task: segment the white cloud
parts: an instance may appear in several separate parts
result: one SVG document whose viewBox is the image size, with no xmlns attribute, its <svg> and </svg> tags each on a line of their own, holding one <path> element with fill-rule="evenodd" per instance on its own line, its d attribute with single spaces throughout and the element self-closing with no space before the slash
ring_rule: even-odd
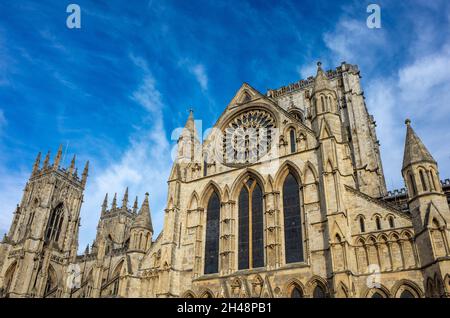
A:
<svg viewBox="0 0 450 318">
<path fill-rule="evenodd" d="M 129 97 L 140 106 L 147 110 L 149 114 L 149 119 L 145 126 L 149 129 L 138 130 L 130 138 L 129 145 L 123 155 L 112 163 L 96 172 L 94 165 L 92 175 L 86 193 L 86 199 L 82 209 L 83 225 L 81 229 L 83 233 L 80 237 L 80 250 L 93 239 L 100 212 L 100 209 L 105 193 L 109 193 L 110 202 L 115 192 L 119 192 L 118 197 L 120 203 L 125 187 L 129 186 L 130 199 L 134 200 L 134 195 L 139 195 L 141 204 L 145 193 L 149 191 L 155 237 L 162 228 L 167 192 L 167 180 L 169 176 L 171 166 L 170 145 L 166 137 L 163 121 L 162 110 L 164 106 L 159 92 L 156 87 L 156 82 L 149 70 L 145 61 L 140 58 L 132 57 L 135 65 L 141 69 L 144 75 L 141 85 Z"/>
<path fill-rule="evenodd" d="M 195 63 L 189 59 L 185 58 L 186 59 L 181 59 L 178 64 L 178 65 L 186 68 L 188 72 L 192 74 L 195 78 L 204 93 L 208 90 L 208 77 L 205 66 L 203 64 L 199 63 Z"/>
<path fill-rule="evenodd" d="M 208 88 L 208 77 L 206 73 L 204 65 L 200 64 L 196 64 L 190 68 L 190 70 L 195 77 L 196 79 L 203 91 L 206 91 Z"/>
<path fill-rule="evenodd" d="M 369 64 L 370 62 L 374 62 L 375 53 L 377 48 L 382 47 L 386 44 L 385 34 L 383 29 L 369 29 L 366 24 L 366 20 L 362 19 L 357 20 L 344 18 L 339 20 L 333 31 L 324 33 L 323 38 L 325 44 L 333 53 L 329 58 L 332 63 L 337 65 L 344 61 L 350 63 Z"/>
<path fill-rule="evenodd" d="M 23 171 L 18 171 L 14 172 L 9 170 L 4 167 L 0 167 L 0 172 L 2 176 L 0 179 L 0 191 L 3 195 L 0 201 L 0 234 L 8 232 L 11 225 L 13 214 L 17 205 L 20 201 L 22 196 L 22 191 L 29 176 L 27 172 Z"/>
<path fill-rule="evenodd" d="M 383 67 L 383 58 L 387 58 L 392 54 L 383 29 L 379 30 L 369 29 L 365 26 L 365 22 L 342 18 L 333 30 L 324 34 L 323 39 L 330 52 L 328 60 L 337 65 L 343 60 L 353 64 L 358 64 L 365 79 L 363 84 L 369 112 L 373 114 L 377 123 L 377 134 L 381 144 L 381 152 L 386 180 L 389 189 L 403 187 L 403 181 L 401 175 L 405 133 L 404 119 L 410 117 L 413 121 L 413 126 L 439 164 L 441 177 L 450 177 L 450 164 L 448 160 L 450 152 L 444 141 L 450 136 L 447 126 L 450 121 L 450 113 L 448 109 L 448 101 L 450 97 L 450 47 L 440 45 L 437 34 L 430 31 L 432 27 L 425 29 L 426 36 L 419 34 L 409 40 L 409 52 L 403 52 L 401 64 L 395 71 L 379 69 Z M 420 29 L 424 25 L 434 24 L 425 18 L 415 16 L 412 22 L 414 29 Z"/>
</svg>

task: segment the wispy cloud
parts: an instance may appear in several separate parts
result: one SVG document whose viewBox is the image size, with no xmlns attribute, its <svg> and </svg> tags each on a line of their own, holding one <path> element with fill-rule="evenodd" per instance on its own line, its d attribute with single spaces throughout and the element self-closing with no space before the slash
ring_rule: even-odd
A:
<svg viewBox="0 0 450 318">
<path fill-rule="evenodd" d="M 450 153 L 445 144 L 438 140 L 449 135 L 447 126 L 450 121 L 450 114 L 445 106 L 450 98 L 450 76 L 447 70 L 450 69 L 450 51 L 448 45 L 442 46 L 438 33 L 432 32 L 430 27 L 425 28 L 423 33 L 418 32 L 415 37 L 408 34 L 411 51 L 409 55 L 403 55 L 397 66 L 389 68 L 382 68 L 387 64 L 381 58 L 385 59 L 390 56 L 394 56 L 395 50 L 399 48 L 388 40 L 387 29 L 375 30 L 366 27 L 364 20 L 357 20 L 343 16 L 332 31 L 324 32 L 323 39 L 330 52 L 327 59 L 335 64 L 342 60 L 359 65 L 366 78 L 363 83 L 369 111 L 373 114 L 377 122 L 377 132 L 381 145 L 381 151 L 386 179 L 389 188 L 403 187 L 403 181 L 400 172 L 403 152 L 405 133 L 404 121 L 408 116 L 412 119 L 418 133 L 427 145 L 440 164 L 441 173 L 447 176 L 450 172 L 450 165 L 448 159 Z M 419 29 L 425 25 L 434 25 L 427 15 L 414 15 L 410 22 L 412 29 Z"/>
<path fill-rule="evenodd" d="M 192 74 L 201 88 L 202 91 L 205 92 L 208 90 L 208 77 L 205 66 L 203 64 L 199 63 L 195 63 L 189 59 L 182 59 L 179 61 L 179 65 L 186 68 L 190 74 Z"/>
<path fill-rule="evenodd" d="M 119 158 L 101 169 L 93 174 L 89 187 L 86 192 L 86 201 L 83 207 L 83 218 L 87 220 L 84 229 L 85 233 L 80 241 L 82 246 L 88 243 L 87 238 L 92 238 L 95 230 L 95 225 L 98 221 L 101 203 L 105 193 L 113 193 L 121 189 L 130 188 L 130 195 L 136 194 L 140 196 L 141 200 L 146 192 L 150 192 L 150 204 L 156 233 L 162 229 L 164 211 L 167 193 L 166 182 L 170 172 L 171 162 L 169 141 L 167 140 L 164 126 L 163 115 L 164 104 L 160 93 L 157 88 L 157 83 L 144 60 L 140 57 L 130 56 L 134 63 L 142 72 L 142 81 L 135 91 L 131 93 L 130 98 L 134 103 L 147 111 L 148 115 L 144 120 L 146 129 L 137 128 L 130 138 L 128 147 Z"/>
</svg>

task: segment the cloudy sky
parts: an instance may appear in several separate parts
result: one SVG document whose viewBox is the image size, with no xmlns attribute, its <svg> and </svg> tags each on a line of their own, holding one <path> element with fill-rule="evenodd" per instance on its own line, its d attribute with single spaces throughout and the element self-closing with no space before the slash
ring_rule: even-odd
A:
<svg viewBox="0 0 450 318">
<path fill-rule="evenodd" d="M 388 189 L 404 186 L 400 172 L 405 132 L 404 121 L 407 117 L 439 163 L 441 178 L 450 177 L 450 103 L 450 1 L 333 1 L 251 1 L 137 0 L 131 1 L 107 0 L 39 1 L 18 0 L 0 2 L 0 235 L 8 230 L 14 208 L 20 198 L 37 152 L 51 150 L 53 157 L 60 143 L 65 147 L 64 165 L 68 165 L 75 152 L 80 170 L 89 159 L 91 168 L 81 216 L 80 250 L 94 238 L 102 201 L 106 192 L 122 196 L 126 186 L 130 186 L 130 195 L 142 198 L 148 190 L 156 233 L 161 230 L 166 197 L 166 182 L 171 165 L 172 131 L 185 123 L 190 106 L 195 110 L 196 118 L 203 121 L 203 130 L 212 125 L 243 82 L 247 82 L 262 92 L 314 75 L 316 61 L 321 60 L 327 69 L 336 67 L 343 61 L 360 66 L 368 110 L 375 116 Z M 381 6 L 381 29 L 370 29 L 366 27 L 367 5 L 374 2 Z M 81 8 L 81 29 L 66 28 L 66 6 L 76 2 Z"/>
</svg>

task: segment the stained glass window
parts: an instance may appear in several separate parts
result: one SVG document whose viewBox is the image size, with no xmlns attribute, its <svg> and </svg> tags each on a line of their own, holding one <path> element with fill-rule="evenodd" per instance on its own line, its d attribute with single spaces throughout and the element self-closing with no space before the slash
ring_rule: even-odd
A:
<svg viewBox="0 0 450 318">
<path fill-rule="evenodd" d="M 290 173 L 286 178 L 283 187 L 283 196 L 284 218 L 285 255 L 286 263 L 300 262 L 304 260 L 303 251 L 303 243 L 301 227 L 301 214 L 299 190 L 299 185 L 295 177 Z"/>
<path fill-rule="evenodd" d="M 249 213 L 249 197 L 247 187 L 243 186 L 239 196 L 239 222 L 238 249 L 238 269 L 248 269 L 249 267 Z"/>
<path fill-rule="evenodd" d="M 262 267 L 264 266 L 264 242 L 263 235 L 264 231 L 263 216 L 263 195 L 260 186 L 256 183 L 252 193 L 252 254 L 253 259 L 252 266 L 253 268 Z"/>
<path fill-rule="evenodd" d="M 219 233 L 220 203 L 219 196 L 214 191 L 209 200 L 206 213 L 207 213 L 206 230 L 205 255 L 205 263 L 204 274 L 218 273 L 219 249 Z"/>
<path fill-rule="evenodd" d="M 240 193 L 238 206 L 239 210 L 238 231 L 238 257 L 238 269 L 244 269 L 260 267 L 264 267 L 264 227 L 263 214 L 263 193 L 260 186 L 254 179 L 251 178 L 244 183 Z"/>
</svg>

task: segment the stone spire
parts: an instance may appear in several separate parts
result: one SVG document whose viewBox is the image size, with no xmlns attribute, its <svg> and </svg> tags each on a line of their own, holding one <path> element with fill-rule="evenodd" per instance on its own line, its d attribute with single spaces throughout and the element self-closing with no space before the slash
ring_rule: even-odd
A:
<svg viewBox="0 0 450 318">
<path fill-rule="evenodd" d="M 134 213 L 132 214 L 137 214 L 138 206 L 138 196 L 136 196 L 134 203 L 132 212 Z"/>
<path fill-rule="evenodd" d="M 152 224 L 150 210 L 148 196 L 149 198 L 149 193 L 145 193 L 145 198 L 142 205 L 138 215 L 136 217 L 133 223 L 132 227 L 139 227 L 147 229 L 153 233 L 153 229 Z"/>
<path fill-rule="evenodd" d="M 317 63 L 317 67 L 318 66 L 313 89 L 313 94 L 314 94 L 319 91 L 326 90 L 324 89 L 332 90 L 329 80 L 327 76 L 321 67 L 322 63 L 320 61 L 318 62 Z"/>
<path fill-rule="evenodd" d="M 50 159 L 50 151 L 48 151 L 44 161 L 43 167 L 44 169 L 48 167 Z"/>
<path fill-rule="evenodd" d="M 41 152 L 39 152 L 36 158 L 35 162 L 33 166 L 32 174 L 35 174 L 39 169 L 41 157 Z"/>
<path fill-rule="evenodd" d="M 57 169 L 59 167 L 62 155 L 62 144 L 60 144 L 55 160 L 53 167 L 55 169 Z"/>
<path fill-rule="evenodd" d="M 188 129 L 190 132 L 195 133 L 195 129 L 194 114 L 192 107 L 189 111 L 189 114 L 188 119 L 185 125 L 185 129 Z"/>
<path fill-rule="evenodd" d="M 429 162 L 434 164 L 438 164 L 436 162 L 419 137 L 417 135 L 411 126 L 411 122 L 408 118 L 405 122 L 407 129 L 405 143 L 403 163 L 402 169 L 404 169 L 408 166 L 415 163 L 424 162 Z"/>
<path fill-rule="evenodd" d="M 112 203 L 112 208 L 113 210 L 117 208 L 117 193 L 115 193 Z"/>
<path fill-rule="evenodd" d="M 108 193 L 106 193 L 102 206 L 102 215 L 106 212 L 108 203 Z"/>
<path fill-rule="evenodd" d="M 88 175 L 89 167 L 89 161 L 87 161 L 85 167 L 83 171 L 82 178 L 82 186 L 84 187 L 86 184 Z"/>
<path fill-rule="evenodd" d="M 128 202 L 128 188 L 127 186 L 122 202 L 122 209 L 125 209 L 126 210 Z"/>
<path fill-rule="evenodd" d="M 75 166 L 76 156 L 75 154 L 71 162 L 68 173 L 71 174 L 74 172 Z"/>
</svg>

